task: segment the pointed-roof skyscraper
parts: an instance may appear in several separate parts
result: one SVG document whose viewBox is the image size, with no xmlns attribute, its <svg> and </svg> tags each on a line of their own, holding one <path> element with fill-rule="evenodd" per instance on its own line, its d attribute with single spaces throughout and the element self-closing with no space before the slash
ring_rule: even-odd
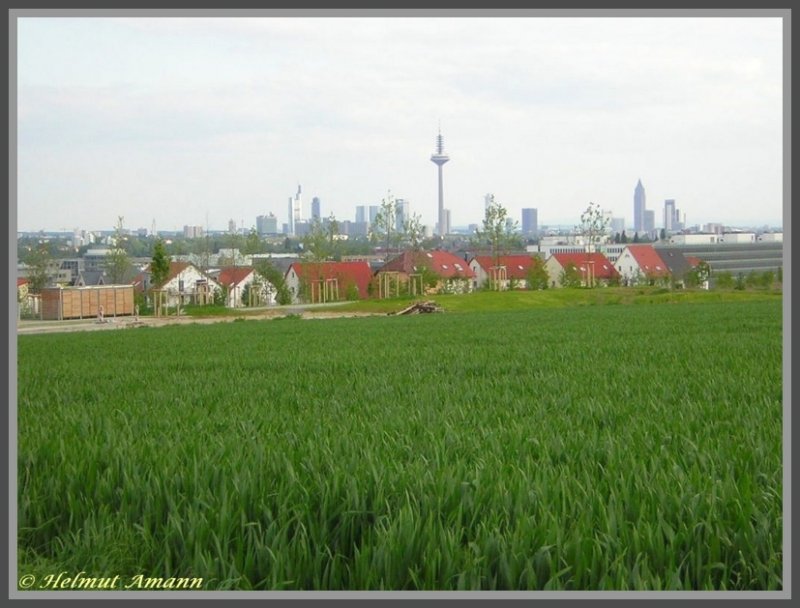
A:
<svg viewBox="0 0 800 608">
<path fill-rule="evenodd" d="M 645 190 L 640 179 L 639 179 L 636 186 L 634 194 L 634 228 L 635 232 L 640 232 L 644 230 L 646 203 L 646 197 Z"/>
</svg>

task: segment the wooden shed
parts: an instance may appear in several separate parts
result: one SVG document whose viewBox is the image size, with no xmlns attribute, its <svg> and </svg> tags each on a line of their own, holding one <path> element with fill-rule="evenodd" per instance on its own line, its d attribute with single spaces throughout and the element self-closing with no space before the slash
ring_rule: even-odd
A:
<svg viewBox="0 0 800 608">
<path fill-rule="evenodd" d="M 96 318 L 102 305 L 104 318 L 128 315 L 134 315 L 134 296 L 133 285 L 101 285 L 97 286 L 54 288 L 44 288 L 41 293 L 41 314 L 43 320 L 54 320 Z"/>
</svg>

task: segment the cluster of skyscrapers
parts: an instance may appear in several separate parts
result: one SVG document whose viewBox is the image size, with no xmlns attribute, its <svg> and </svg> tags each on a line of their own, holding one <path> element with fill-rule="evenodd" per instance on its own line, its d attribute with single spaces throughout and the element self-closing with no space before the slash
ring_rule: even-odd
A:
<svg viewBox="0 0 800 608">
<path fill-rule="evenodd" d="M 302 188 L 298 184 L 297 191 L 288 200 L 288 222 L 279 230 L 277 217 L 271 213 L 256 217 L 257 231 L 261 236 L 283 234 L 293 236 L 304 236 L 314 220 L 322 220 L 320 198 L 313 197 L 309 206 L 302 199 Z M 438 182 L 437 222 L 433 233 L 442 236 L 452 233 L 450 209 L 444 206 L 443 165 L 451 160 L 444 150 L 444 141 L 440 130 L 436 140 L 435 150 L 429 159 L 437 166 Z M 655 229 L 655 211 L 647 209 L 645 188 L 639 178 L 634 191 L 633 231 L 637 233 L 653 233 Z M 340 231 L 351 236 L 367 236 L 381 209 L 379 205 L 358 205 L 355 209 L 355 221 L 339 221 Z M 685 214 L 681 216 L 673 198 L 664 201 L 664 229 L 672 232 L 682 230 L 685 226 Z M 525 236 L 535 236 L 539 234 L 538 208 L 522 208 L 521 232 Z M 400 231 L 410 216 L 409 202 L 404 199 L 395 199 L 396 216 L 393 228 Z M 625 229 L 624 218 L 612 217 L 610 212 L 604 212 L 609 230 L 613 233 L 622 233 Z M 492 194 L 485 194 L 485 208 L 489 207 L 493 199 Z M 477 223 L 469 227 L 478 227 Z"/>
<path fill-rule="evenodd" d="M 655 211 L 646 209 L 646 194 L 640 178 L 634 190 L 634 231 L 649 233 L 655 231 Z M 677 207 L 674 199 L 666 199 L 664 202 L 663 219 L 663 228 L 668 232 L 682 231 L 686 225 L 685 213 L 682 216 Z"/>
</svg>

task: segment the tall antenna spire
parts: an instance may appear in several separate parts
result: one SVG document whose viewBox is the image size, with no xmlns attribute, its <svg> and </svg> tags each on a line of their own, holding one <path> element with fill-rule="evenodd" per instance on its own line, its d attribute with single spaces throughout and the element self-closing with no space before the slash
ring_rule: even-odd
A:
<svg viewBox="0 0 800 608">
<path fill-rule="evenodd" d="M 443 138 L 441 134 L 441 129 L 439 129 L 436 144 L 436 150 L 430 160 L 438 166 L 438 233 L 442 236 L 446 236 L 449 231 L 449 222 L 447 218 L 449 211 L 444 209 L 443 192 L 443 186 L 442 165 L 449 161 L 449 157 L 444 152 Z"/>
</svg>

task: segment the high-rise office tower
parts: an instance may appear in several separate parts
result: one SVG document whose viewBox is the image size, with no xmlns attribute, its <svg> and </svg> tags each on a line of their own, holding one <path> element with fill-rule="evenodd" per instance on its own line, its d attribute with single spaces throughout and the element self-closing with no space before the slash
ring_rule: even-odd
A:
<svg viewBox="0 0 800 608">
<path fill-rule="evenodd" d="M 358 223 L 367 223 L 367 206 L 363 205 L 356 205 L 355 222 Z"/>
<path fill-rule="evenodd" d="M 655 230 L 655 211 L 645 209 L 644 214 L 643 231 L 650 233 Z"/>
<path fill-rule="evenodd" d="M 522 233 L 526 235 L 535 235 L 538 231 L 538 210 L 535 208 L 522 208 Z"/>
<path fill-rule="evenodd" d="M 438 229 L 439 235 L 444 236 L 449 232 L 449 226 L 443 200 L 443 177 L 442 166 L 451 159 L 444 152 L 443 138 L 440 131 L 437 137 L 436 149 L 435 153 L 431 156 L 431 161 L 437 165 L 438 169 Z"/>
<path fill-rule="evenodd" d="M 321 217 L 321 203 L 319 197 L 313 197 L 311 205 L 311 219 L 314 220 L 314 219 L 319 220 Z"/>
<path fill-rule="evenodd" d="M 277 219 L 275 215 L 271 213 L 267 215 L 260 215 L 256 217 L 256 221 L 257 233 L 261 236 L 278 233 L 277 223 Z"/>
<path fill-rule="evenodd" d="M 289 197 L 289 234 L 294 236 L 296 229 L 296 223 L 303 219 L 302 210 L 301 185 L 299 183 L 298 186 L 297 191 L 294 197 Z"/>
<path fill-rule="evenodd" d="M 664 202 L 664 222 L 663 226 L 666 231 L 677 230 L 678 217 L 674 199 L 666 199 Z"/>
<path fill-rule="evenodd" d="M 399 198 L 395 200 L 396 220 L 395 229 L 402 232 L 405 222 L 410 218 L 410 205 L 408 201 L 404 199 Z"/>
<path fill-rule="evenodd" d="M 645 190 L 640 179 L 639 179 L 634 192 L 634 231 L 639 232 L 646 230 L 645 221 L 646 199 Z"/>
<path fill-rule="evenodd" d="M 380 211 L 380 207 L 377 205 L 371 205 L 368 207 L 369 213 L 369 223 L 370 225 L 374 223 Z"/>
</svg>

